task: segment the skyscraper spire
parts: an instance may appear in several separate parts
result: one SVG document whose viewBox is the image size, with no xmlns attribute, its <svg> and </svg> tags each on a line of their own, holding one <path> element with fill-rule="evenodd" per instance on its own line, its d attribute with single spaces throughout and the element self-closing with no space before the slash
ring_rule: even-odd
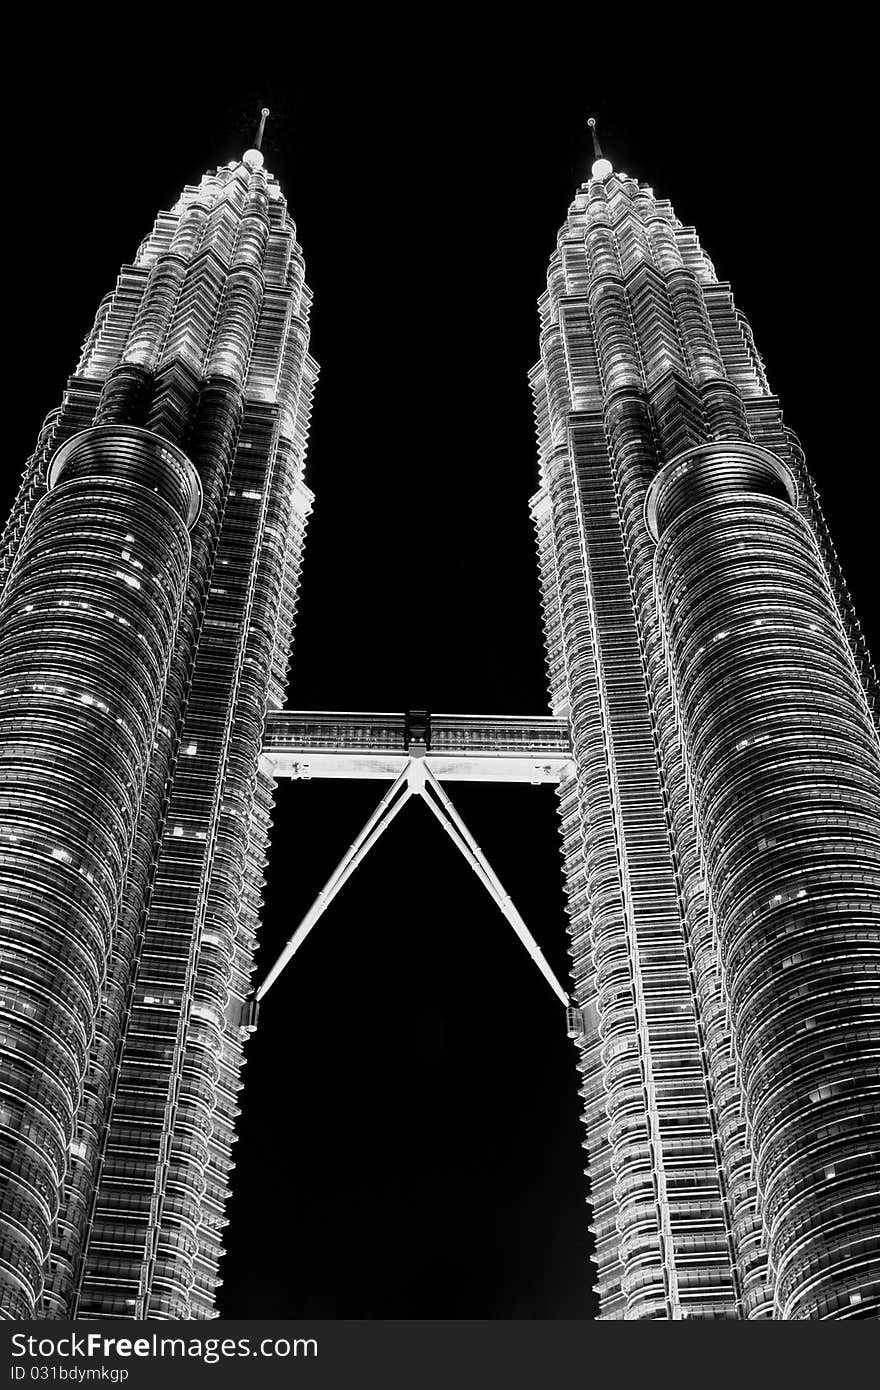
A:
<svg viewBox="0 0 880 1390">
<path fill-rule="evenodd" d="M 242 157 L 242 161 L 247 168 L 253 171 L 262 169 L 264 164 L 264 158 L 261 148 L 261 144 L 265 128 L 266 119 L 270 113 L 269 108 L 263 107 L 261 111 L 260 120 L 255 137 L 253 146 L 246 150 Z"/>
<path fill-rule="evenodd" d="M 613 171 L 612 165 L 608 159 L 604 157 L 597 133 L 597 119 L 591 116 L 587 122 L 591 132 L 594 155 L 594 161 L 591 172 L 593 178 L 603 180 L 610 176 Z"/>
<path fill-rule="evenodd" d="M 269 108 L 265 107 L 261 109 L 261 116 L 254 143 L 253 148 L 259 151 L 261 148 L 261 144 L 265 128 L 266 120 L 270 113 Z"/>
</svg>

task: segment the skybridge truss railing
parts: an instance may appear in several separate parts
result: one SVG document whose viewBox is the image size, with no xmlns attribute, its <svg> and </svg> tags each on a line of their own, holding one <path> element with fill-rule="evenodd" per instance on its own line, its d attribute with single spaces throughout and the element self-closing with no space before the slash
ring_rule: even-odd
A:
<svg viewBox="0 0 880 1390">
<path fill-rule="evenodd" d="M 423 710 L 400 714 L 340 712 L 280 711 L 269 714 L 263 745 L 262 766 L 271 776 L 294 778 L 363 778 L 394 779 L 403 770 L 412 747 L 418 746 L 439 781 L 467 781 L 557 783 L 569 774 L 573 760 L 568 722 L 553 717 L 426 714 Z"/>
</svg>

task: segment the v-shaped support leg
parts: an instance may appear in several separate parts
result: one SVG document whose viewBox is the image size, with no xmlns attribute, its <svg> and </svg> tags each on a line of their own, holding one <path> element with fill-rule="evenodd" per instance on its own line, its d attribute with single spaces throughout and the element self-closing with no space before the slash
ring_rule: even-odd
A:
<svg viewBox="0 0 880 1390">
<path fill-rule="evenodd" d="M 260 1001 L 283 970 L 354 870 L 362 861 L 413 794 L 408 766 L 401 773 L 380 803 L 331 875 L 256 993 L 256 1001 Z"/>
<path fill-rule="evenodd" d="M 557 996 L 567 1008 L 569 999 L 513 902 L 510 894 L 506 892 L 483 852 L 438 780 L 427 766 L 421 796 L 486 888 Z"/>
</svg>

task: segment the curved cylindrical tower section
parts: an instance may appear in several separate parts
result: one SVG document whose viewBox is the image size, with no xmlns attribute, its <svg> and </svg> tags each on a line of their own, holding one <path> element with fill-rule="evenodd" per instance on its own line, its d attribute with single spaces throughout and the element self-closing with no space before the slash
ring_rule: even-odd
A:
<svg viewBox="0 0 880 1390">
<path fill-rule="evenodd" d="M 102 988 L 191 557 L 188 530 L 199 512 L 199 479 L 184 453 L 143 429 L 106 425 L 84 431 L 61 446 L 49 468 L 48 491 L 31 515 L 6 588 L 0 619 L 0 965 L 5 1004 L 0 1029 L 3 1080 L 0 1095 L 0 1315 L 18 1319 L 34 1316 Z"/>
<path fill-rule="evenodd" d="M 876 1317 L 880 1308 L 880 1192 L 876 1164 L 880 1132 L 880 747 L 824 566 L 810 528 L 800 513 L 790 471 L 765 448 L 733 442 L 696 447 L 663 467 L 648 493 L 645 518 L 656 544 L 656 584 L 672 681 L 718 939 L 776 1289 L 776 1317 L 783 1319 Z"/>
<path fill-rule="evenodd" d="M 202 492 L 200 512 L 190 531 L 191 553 L 187 589 L 165 685 L 165 693 L 114 937 L 113 953 L 104 987 L 101 1012 L 76 1123 L 76 1141 L 65 1181 L 65 1200 L 58 1218 L 41 1308 L 43 1317 L 79 1315 L 76 1299 L 88 1240 L 109 1251 L 119 1267 L 124 1243 L 117 1231 L 105 1229 L 105 1209 L 95 1203 L 96 1176 L 115 1160 L 105 1132 L 110 1105 L 121 1111 L 117 1066 L 135 995 L 145 907 L 155 866 L 157 841 L 165 810 L 179 734 L 180 711 L 184 708 L 225 497 L 240 409 L 235 391 L 223 382 L 202 389 L 186 453 L 198 473 Z M 124 1215 L 128 1242 L 145 1235 L 138 1226 L 130 1188 L 125 1187 L 114 1170 L 108 1187 Z M 146 1087 L 157 1083 L 161 1070 L 155 1058 L 139 1063 L 138 1096 L 142 1149 L 147 1135 Z M 172 1057 L 154 1020 L 149 1031 L 156 1052 Z M 108 1300 L 103 1310 L 124 1315 L 131 1310 L 121 1293 L 114 1304 Z M 124 1143 L 127 1179 L 132 1177 L 130 1145 Z M 149 1209 L 149 1188 L 140 1191 L 139 1200 Z"/>
</svg>

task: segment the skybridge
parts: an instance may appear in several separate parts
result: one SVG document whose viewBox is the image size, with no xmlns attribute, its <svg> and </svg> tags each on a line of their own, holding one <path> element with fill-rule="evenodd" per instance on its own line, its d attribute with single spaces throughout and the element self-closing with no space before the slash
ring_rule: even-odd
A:
<svg viewBox="0 0 880 1390">
<path fill-rule="evenodd" d="M 390 787 L 344 855 L 256 992 L 256 1003 L 263 998 L 359 864 L 414 795 L 422 799 L 488 891 L 558 998 L 569 1010 L 569 1030 L 580 1031 L 579 1011 L 569 1009 L 569 998 L 489 862 L 444 789 L 445 782 L 521 783 L 535 785 L 557 785 L 575 773 L 568 720 L 538 716 L 443 715 L 416 709 L 405 714 L 281 710 L 268 714 L 260 768 L 275 779 L 372 779 L 390 782 Z"/>
<path fill-rule="evenodd" d="M 573 770 L 571 739 L 568 721 L 552 717 L 429 714 L 425 711 L 411 711 L 406 714 L 294 711 L 282 710 L 268 714 L 260 767 L 274 778 L 324 778 L 395 779 L 414 755 L 420 757 L 438 781 L 518 782 L 536 785 L 563 781 Z"/>
</svg>

